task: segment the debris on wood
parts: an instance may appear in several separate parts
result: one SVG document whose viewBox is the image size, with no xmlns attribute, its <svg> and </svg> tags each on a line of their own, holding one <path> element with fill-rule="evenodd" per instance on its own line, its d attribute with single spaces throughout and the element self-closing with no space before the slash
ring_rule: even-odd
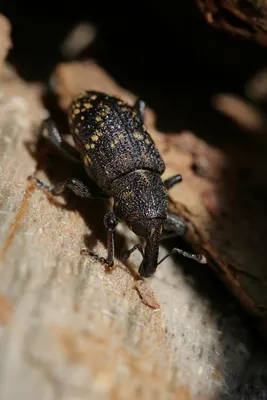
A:
<svg viewBox="0 0 267 400">
<path fill-rule="evenodd" d="M 155 295 L 147 283 L 146 283 L 142 280 L 138 280 L 135 285 L 135 287 L 138 292 L 143 303 L 152 308 L 153 309 L 158 309 L 161 307 L 160 306 L 156 300 Z"/>
</svg>

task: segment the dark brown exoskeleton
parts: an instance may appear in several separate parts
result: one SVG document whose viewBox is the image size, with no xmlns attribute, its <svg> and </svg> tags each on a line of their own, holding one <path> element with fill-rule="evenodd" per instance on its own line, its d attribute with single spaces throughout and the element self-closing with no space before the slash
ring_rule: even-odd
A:
<svg viewBox="0 0 267 400">
<path fill-rule="evenodd" d="M 176 252 L 193 259 L 201 263 L 206 262 L 204 256 L 189 253 L 175 248 L 158 263 L 158 256 L 160 240 L 167 234 L 183 235 L 187 227 L 177 216 L 167 213 L 167 191 L 181 181 L 181 175 L 176 175 L 162 182 L 161 176 L 165 169 L 165 165 L 152 139 L 146 130 L 144 123 L 145 103 L 139 99 L 132 108 L 121 100 L 103 93 L 92 91 L 88 91 L 79 95 L 72 103 L 69 109 L 69 126 L 78 152 L 77 161 L 82 162 L 89 178 L 96 182 L 99 189 L 99 197 L 113 197 L 114 201 L 113 212 L 106 213 L 104 220 L 108 235 L 107 244 L 107 259 L 103 259 L 87 249 L 82 252 L 92 256 L 112 267 L 114 262 L 114 246 L 113 233 L 119 219 L 125 222 L 135 234 L 145 239 L 145 249 L 139 243 L 123 254 L 123 258 L 127 258 L 137 248 L 144 257 L 139 269 L 140 276 L 149 277 L 155 272 L 158 265 L 168 256 Z M 35 178 L 37 186 L 47 189 L 55 196 L 60 195 L 66 187 L 70 189 L 77 195 L 83 197 L 91 197 L 90 189 L 86 185 L 76 178 L 66 179 L 52 188 Z M 54 123 L 50 118 L 44 121 L 43 126 L 49 137 L 60 149 L 64 150 L 64 143 Z"/>
</svg>

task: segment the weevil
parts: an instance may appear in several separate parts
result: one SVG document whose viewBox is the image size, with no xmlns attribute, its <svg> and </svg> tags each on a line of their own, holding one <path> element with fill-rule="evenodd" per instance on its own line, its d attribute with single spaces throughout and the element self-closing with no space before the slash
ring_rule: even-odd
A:
<svg viewBox="0 0 267 400">
<path fill-rule="evenodd" d="M 167 236 L 184 235 L 187 227 L 184 222 L 176 216 L 167 212 L 168 190 L 182 181 L 181 175 L 177 174 L 163 181 L 161 177 L 165 170 L 164 162 L 145 126 L 145 103 L 139 98 L 132 107 L 118 98 L 101 92 L 93 91 L 87 91 L 78 95 L 71 104 L 68 111 L 68 118 L 69 126 L 75 145 L 77 156 L 72 153 L 67 154 L 76 161 L 82 163 L 89 179 L 94 181 L 99 189 L 98 197 L 113 198 L 113 210 L 104 215 L 104 224 L 107 230 L 107 259 L 100 257 L 89 249 L 83 249 L 82 253 L 87 254 L 112 268 L 114 263 L 114 231 L 119 221 L 124 221 L 136 235 L 144 239 L 145 245 L 137 244 L 121 255 L 123 259 L 128 258 L 133 251 L 139 250 L 142 256 L 142 261 L 138 271 L 142 277 L 148 277 L 154 274 L 158 265 L 170 255 L 178 253 L 202 263 L 206 263 L 205 256 L 191 253 L 175 248 L 158 262 L 158 257 L 160 241 Z M 52 195 L 57 196 L 61 195 L 66 188 L 71 190 L 77 195 L 82 197 L 91 198 L 90 187 L 76 178 L 71 178 L 60 182 L 54 186 L 50 186 L 34 177 L 30 177 L 35 179 L 37 186 L 49 190 Z M 62 151 L 67 151 L 66 145 L 53 121 L 50 117 L 42 122 L 42 131 Z"/>
</svg>

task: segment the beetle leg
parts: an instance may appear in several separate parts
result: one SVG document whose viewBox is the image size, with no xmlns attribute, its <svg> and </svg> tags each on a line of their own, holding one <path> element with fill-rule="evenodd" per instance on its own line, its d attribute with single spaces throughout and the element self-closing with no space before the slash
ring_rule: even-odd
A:
<svg viewBox="0 0 267 400">
<path fill-rule="evenodd" d="M 35 180 L 36 182 L 36 186 L 42 189 L 47 190 L 54 196 L 58 196 L 61 195 L 66 188 L 70 189 L 74 194 L 80 197 L 87 198 L 105 198 L 104 194 L 99 196 L 92 196 L 87 186 L 79 180 L 75 178 L 69 178 L 64 180 L 60 182 L 54 186 L 50 186 L 33 176 L 29 176 L 27 180 Z"/>
<path fill-rule="evenodd" d="M 144 252 L 142 247 L 141 244 L 137 244 L 135 245 L 130 249 L 123 252 L 122 251 L 121 258 L 124 260 L 128 259 L 132 253 L 136 250 L 138 250 L 144 258 Z"/>
<path fill-rule="evenodd" d="M 164 232 L 162 236 L 162 240 L 175 236 L 183 236 L 185 233 L 187 228 L 186 225 L 180 218 L 173 214 L 168 213 L 167 218 L 164 225 Z M 202 264 L 208 263 L 207 262 L 206 257 L 203 255 L 196 254 L 188 252 L 178 248 L 174 248 L 156 264 L 158 265 L 161 264 L 165 259 L 172 255 L 176 253 L 183 255 L 184 257 L 192 259 Z M 166 236 L 165 234 L 166 231 Z"/>
<path fill-rule="evenodd" d="M 173 248 L 170 252 L 161 259 L 157 264 L 157 266 L 162 263 L 165 259 L 174 254 L 177 253 L 187 258 L 193 259 L 194 260 L 202 264 L 206 264 L 207 262 L 207 260 L 205 256 L 203 255 L 191 253 L 178 248 Z"/>
<path fill-rule="evenodd" d="M 173 214 L 167 213 L 167 218 L 164 225 L 164 230 L 162 236 L 162 240 L 172 237 L 177 236 L 183 236 L 185 233 L 187 228 L 185 223 L 177 216 Z"/>
<path fill-rule="evenodd" d="M 168 190 L 172 188 L 172 187 L 178 183 L 182 182 L 182 176 L 179 174 L 177 174 L 167 179 L 163 182 L 166 189 Z"/>
<path fill-rule="evenodd" d="M 40 131 L 41 135 L 48 139 L 51 142 L 66 156 L 73 161 L 77 163 L 82 163 L 78 153 L 75 148 L 65 141 L 62 138 L 55 124 L 52 119 L 49 117 L 43 121 L 40 127 Z"/>
<path fill-rule="evenodd" d="M 140 118 L 143 124 L 145 121 L 145 109 L 146 105 L 145 102 L 139 99 L 135 102 L 133 108 L 137 113 L 139 118 Z"/>
<path fill-rule="evenodd" d="M 109 268 L 112 268 L 114 264 L 114 231 L 118 223 L 118 221 L 114 213 L 110 212 L 104 216 L 104 224 L 107 230 L 107 259 L 104 258 L 97 255 L 97 254 L 86 248 L 81 250 L 81 254 L 89 255 L 90 256 L 96 260 L 104 264 L 107 264 Z"/>
<path fill-rule="evenodd" d="M 107 263 L 109 267 L 112 267 L 114 263 L 114 231 L 118 223 L 118 221 L 114 213 L 110 212 L 104 216 L 104 224 L 107 230 L 107 252 L 108 250 L 107 259 Z"/>
</svg>

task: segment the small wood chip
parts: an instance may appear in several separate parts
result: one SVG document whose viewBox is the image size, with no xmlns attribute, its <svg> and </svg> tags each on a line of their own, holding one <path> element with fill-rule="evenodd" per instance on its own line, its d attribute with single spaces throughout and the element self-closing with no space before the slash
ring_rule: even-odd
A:
<svg viewBox="0 0 267 400">
<path fill-rule="evenodd" d="M 144 281 L 140 280 L 136 283 L 135 287 L 140 296 L 141 299 L 143 303 L 151 308 L 155 309 L 159 309 L 161 307 L 160 306 L 156 300 L 155 296 L 151 289 L 149 287 Z"/>
</svg>

